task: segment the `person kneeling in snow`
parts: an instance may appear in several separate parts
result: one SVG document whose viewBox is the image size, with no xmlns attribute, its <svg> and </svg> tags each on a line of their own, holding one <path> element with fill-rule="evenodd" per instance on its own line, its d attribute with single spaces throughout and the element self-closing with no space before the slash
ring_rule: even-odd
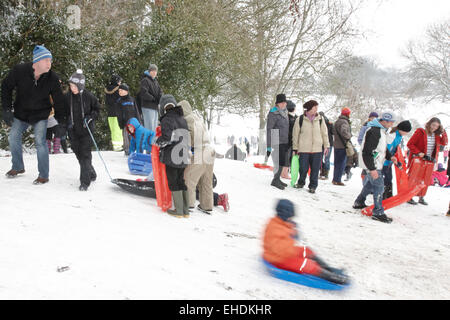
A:
<svg viewBox="0 0 450 320">
<path fill-rule="evenodd" d="M 308 274 L 319 277 L 328 281 L 339 284 L 347 284 L 349 280 L 348 276 L 342 274 L 341 270 L 330 267 L 323 261 L 308 247 L 295 245 L 298 238 L 298 232 L 296 228 L 296 224 L 291 220 L 295 215 L 295 210 L 294 205 L 290 200 L 283 199 L 278 202 L 276 208 L 277 216 L 272 218 L 267 225 L 264 236 L 264 252 L 263 259 L 278 268 L 301 274 Z"/>
<path fill-rule="evenodd" d="M 129 154 L 134 153 L 132 152 L 143 153 L 146 151 L 150 155 L 152 147 L 152 142 L 155 135 L 154 131 L 147 129 L 142 125 L 140 123 L 137 118 L 131 118 L 128 122 L 126 129 L 127 132 L 131 137 L 129 145 Z"/>
</svg>

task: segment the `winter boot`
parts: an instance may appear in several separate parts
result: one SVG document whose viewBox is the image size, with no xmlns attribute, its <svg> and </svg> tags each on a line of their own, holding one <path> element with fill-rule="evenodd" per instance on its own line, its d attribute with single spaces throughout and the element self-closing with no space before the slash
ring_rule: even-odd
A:
<svg viewBox="0 0 450 320">
<path fill-rule="evenodd" d="M 278 179 L 274 178 L 271 183 L 271 186 L 273 186 L 281 190 L 284 190 L 285 188 L 285 187 L 280 180 L 281 179 Z"/>
<path fill-rule="evenodd" d="M 336 268 L 330 266 L 326 263 L 319 257 L 316 255 L 311 259 L 313 260 L 323 269 L 327 270 L 333 273 L 343 274 L 344 273 L 344 269 L 340 269 Z"/>
<path fill-rule="evenodd" d="M 170 209 L 166 212 L 169 214 L 173 216 L 178 218 L 182 218 L 184 215 L 184 209 L 183 211 L 184 206 L 183 191 L 173 191 L 172 193 L 173 203 L 174 201 L 175 210 Z"/>
<path fill-rule="evenodd" d="M 334 185 L 341 186 L 345 186 L 345 184 L 341 182 L 338 182 L 332 181 L 333 186 Z"/>
<path fill-rule="evenodd" d="M 367 207 L 369 205 L 364 204 L 366 203 L 361 203 L 355 202 L 353 206 L 354 209 L 363 209 Z"/>
<path fill-rule="evenodd" d="M 48 149 L 48 153 L 51 154 L 52 152 L 51 153 L 52 145 L 52 141 L 50 140 L 46 140 Z"/>
<path fill-rule="evenodd" d="M 391 218 L 390 218 L 384 214 L 380 214 L 382 215 L 373 215 L 372 218 L 374 220 L 386 223 L 392 223 L 393 219 Z"/>
<path fill-rule="evenodd" d="M 35 185 L 39 185 L 44 184 L 49 182 L 49 179 L 38 177 L 37 179 L 33 181 L 34 186 Z"/>
<path fill-rule="evenodd" d="M 298 189 L 302 189 L 304 186 L 304 184 L 303 184 L 298 183 L 294 185 L 294 188 Z"/>
<path fill-rule="evenodd" d="M 212 209 L 210 210 L 203 209 L 200 205 L 200 203 L 197 207 L 197 209 L 203 213 L 210 215 L 211 215 L 212 211 Z"/>
<path fill-rule="evenodd" d="M 82 184 L 79 186 L 79 190 L 82 191 L 87 191 L 88 190 L 88 186 L 84 184 Z"/>
<path fill-rule="evenodd" d="M 424 199 L 424 197 L 420 197 L 418 203 L 422 204 L 423 205 L 428 205 L 428 204 Z"/>
<path fill-rule="evenodd" d="M 316 189 L 314 188 L 309 188 L 308 192 L 312 194 L 314 194 L 316 191 Z"/>
<path fill-rule="evenodd" d="M 406 202 L 412 205 L 416 205 L 419 204 L 415 201 L 414 200 L 412 197 L 409 201 Z"/>
<path fill-rule="evenodd" d="M 225 194 L 219 195 L 218 204 L 218 205 L 223 206 L 225 212 L 228 212 L 230 207 L 229 204 L 228 199 L 228 195 L 227 193 L 223 193 Z"/>
<path fill-rule="evenodd" d="M 350 170 L 346 175 L 346 177 L 345 181 L 350 181 L 352 176 L 352 174 Z"/>
<path fill-rule="evenodd" d="M 188 192 L 189 191 L 185 190 L 183 192 L 182 190 L 183 200 L 183 216 L 184 218 L 188 218 L 190 217 L 189 204 L 189 197 Z"/>
<path fill-rule="evenodd" d="M 14 178 L 18 176 L 18 174 L 22 174 L 26 171 L 24 169 L 22 170 L 16 170 L 12 169 L 5 174 L 8 178 Z"/>
<path fill-rule="evenodd" d="M 54 138 L 53 141 L 53 153 L 55 154 L 59 154 L 61 153 L 60 148 L 61 150 L 61 139 L 59 138 Z"/>
<path fill-rule="evenodd" d="M 349 277 L 343 274 L 341 274 L 328 271 L 330 270 L 323 269 L 319 275 L 318 277 L 336 284 L 343 285 L 347 285 L 349 282 Z"/>
</svg>

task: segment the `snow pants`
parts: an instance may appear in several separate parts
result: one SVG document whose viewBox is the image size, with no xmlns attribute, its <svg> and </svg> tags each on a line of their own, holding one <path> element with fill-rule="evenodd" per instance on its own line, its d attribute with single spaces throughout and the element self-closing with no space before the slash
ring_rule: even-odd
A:
<svg viewBox="0 0 450 320">
<path fill-rule="evenodd" d="M 273 265 L 281 269 L 301 274 L 303 273 L 317 276 L 321 274 L 322 269 L 318 263 L 314 259 L 315 254 L 312 250 L 305 246 L 301 247 L 298 247 L 298 256 L 293 258 L 288 259 L 280 263 L 274 263 Z"/>
<path fill-rule="evenodd" d="M 167 165 L 166 166 L 166 174 L 168 182 L 169 189 L 171 192 L 176 191 L 186 191 L 187 189 L 184 178 L 184 174 L 185 168 L 181 168 L 171 167 Z"/>
<path fill-rule="evenodd" d="M 189 207 L 194 207 L 195 202 L 196 198 L 196 190 L 198 187 L 199 193 L 199 199 L 201 208 L 205 210 L 213 210 L 213 172 L 214 164 L 209 164 L 205 163 L 203 164 L 192 164 L 187 167 L 184 173 L 185 183 L 186 183 L 189 195 Z"/>
<path fill-rule="evenodd" d="M 108 117 L 108 122 L 111 134 L 111 139 L 114 152 L 115 151 L 121 151 L 123 142 L 122 135 L 122 131 L 119 126 L 118 122 L 117 117 Z"/>
<path fill-rule="evenodd" d="M 80 165 L 80 179 L 81 185 L 89 186 L 91 182 L 96 179 L 96 174 L 95 170 L 92 165 L 92 152 L 91 154 L 92 143 L 90 135 L 87 133 L 79 135 L 72 131 L 69 135 L 70 140 L 73 152 L 74 152 Z"/>
</svg>

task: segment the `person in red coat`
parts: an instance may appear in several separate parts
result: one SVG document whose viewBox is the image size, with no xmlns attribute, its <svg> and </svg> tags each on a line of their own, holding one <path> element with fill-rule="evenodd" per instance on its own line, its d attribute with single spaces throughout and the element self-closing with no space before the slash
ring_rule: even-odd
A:
<svg viewBox="0 0 450 320">
<path fill-rule="evenodd" d="M 422 128 L 417 129 L 409 141 L 407 145 L 409 149 L 409 156 L 408 163 L 411 167 L 413 157 L 418 157 L 431 160 L 433 161 L 438 158 L 440 146 L 446 146 L 448 142 L 448 138 L 439 118 L 434 117 L 427 122 L 424 129 Z M 424 188 L 419 194 L 419 203 L 426 205 L 428 204 L 424 199 L 428 188 Z M 414 205 L 418 204 L 412 199 L 407 202 Z M 424 181 L 428 183 L 430 182 L 430 177 L 425 177 Z"/>
</svg>

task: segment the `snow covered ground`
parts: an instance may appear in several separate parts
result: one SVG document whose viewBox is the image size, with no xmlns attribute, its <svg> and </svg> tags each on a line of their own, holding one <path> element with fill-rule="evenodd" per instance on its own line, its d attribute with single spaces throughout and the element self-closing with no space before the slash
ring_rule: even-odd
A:
<svg viewBox="0 0 450 320">
<path fill-rule="evenodd" d="M 373 221 L 350 208 L 361 187 L 358 169 L 347 187 L 332 186 L 330 181 L 321 182 L 315 195 L 291 188 L 281 191 L 270 187 L 271 172 L 253 168 L 251 161 L 262 161 L 254 157 L 247 162 L 216 160 L 215 171 L 219 181 L 215 192 L 229 192 L 231 209 L 227 214 L 217 207 L 211 216 L 195 211 L 189 219 L 177 219 L 161 212 L 155 200 L 126 193 L 111 183 L 97 154 L 93 152 L 93 162 L 99 178 L 86 193 L 78 191 L 79 167 L 74 154 L 51 155 L 50 183 L 36 187 L 31 183 L 37 176 L 36 155 L 25 155 L 26 173 L 15 179 L 7 179 L 3 175 L 10 167 L 11 158 L 4 155 L 0 159 L 0 295 L 0 299 L 450 299 L 450 218 L 445 216 L 450 198 L 450 190 L 431 187 L 427 197 L 429 207 L 404 205 L 387 212 L 395 221 L 389 225 Z M 296 203 L 298 215 L 295 220 L 299 224 L 302 239 L 333 266 L 345 267 L 352 280 L 352 287 L 342 292 L 327 292 L 295 285 L 270 277 L 261 263 L 261 237 L 268 219 L 274 215 L 274 205 L 279 198 L 288 198 Z M 104 152 L 103 155 L 114 178 L 137 178 L 128 174 L 126 160 L 122 153 Z M 70 267 L 64 272 L 57 272 L 59 267 Z"/>
</svg>

